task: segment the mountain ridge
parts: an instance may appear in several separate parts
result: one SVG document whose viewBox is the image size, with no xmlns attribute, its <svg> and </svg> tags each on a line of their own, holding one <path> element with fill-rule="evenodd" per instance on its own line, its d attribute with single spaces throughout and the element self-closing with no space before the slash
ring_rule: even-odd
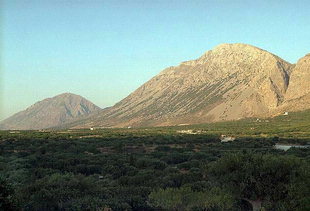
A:
<svg viewBox="0 0 310 211">
<path fill-rule="evenodd" d="M 235 120 L 252 117 L 264 118 L 274 116 L 287 111 L 298 111 L 310 108 L 310 89 L 308 81 L 310 81 L 310 53 L 300 58 L 296 64 L 292 64 L 267 51 L 251 45 L 239 43 L 231 44 L 224 43 L 206 52 L 198 58 L 193 60 L 182 62 L 178 65 L 166 68 L 113 106 L 100 110 L 90 115 L 79 117 L 76 122 L 74 118 L 69 122 L 62 123 L 60 127 L 82 128 L 93 127 L 166 126 L 184 124 L 195 124 L 211 122 Z"/>
<path fill-rule="evenodd" d="M 167 68 L 151 79 L 125 98 L 116 104 L 109 110 L 104 112 L 81 125 L 73 125 L 79 127 L 94 125 L 122 127 L 134 125 L 139 126 L 160 126 L 180 124 L 188 124 L 218 121 L 233 120 L 250 117 L 265 117 L 272 116 L 286 110 L 297 110 L 309 108 L 309 103 L 299 109 L 298 106 L 291 106 L 287 99 L 286 94 L 293 71 L 296 65 L 292 64 L 265 50 L 250 45 L 237 43 L 238 44 L 222 44 L 206 52 L 197 59 L 180 63 L 180 65 Z M 175 105 L 170 114 L 161 116 L 165 111 L 164 103 L 170 103 Z M 144 112 L 145 108 L 150 106 L 157 107 L 149 112 Z M 182 98 L 187 99 L 186 101 L 190 106 L 182 105 Z M 156 110 L 160 111 L 158 115 L 149 115 Z M 162 87 L 163 93 L 160 94 L 156 87 Z M 181 91 L 184 96 L 176 97 Z M 188 112 L 189 107 L 194 111 Z M 180 79 L 180 86 L 176 85 Z M 157 101 L 161 102 L 161 99 L 164 99 L 160 105 Z M 283 104 L 290 105 L 283 108 Z M 151 98 L 156 99 L 149 103 Z M 172 89 L 166 90 L 171 85 Z M 182 73 L 185 79 L 182 79 Z M 179 105 L 180 108 L 175 108 Z"/>
<path fill-rule="evenodd" d="M 139 126 L 161 126 L 179 124 L 183 123 L 187 124 L 238 119 L 255 116 L 269 116 L 273 114 L 274 110 L 282 104 L 285 100 L 285 94 L 289 84 L 289 79 L 293 69 L 294 65 L 269 52 L 253 46 L 245 44 L 238 43 L 236 44 L 222 44 L 206 52 L 197 59 L 180 63 L 180 65 L 166 68 L 157 75 L 141 86 L 128 96 L 103 113 L 89 121 L 85 121 L 85 126 L 95 125 L 102 126 L 112 126 L 121 127 L 134 125 Z"/>
</svg>

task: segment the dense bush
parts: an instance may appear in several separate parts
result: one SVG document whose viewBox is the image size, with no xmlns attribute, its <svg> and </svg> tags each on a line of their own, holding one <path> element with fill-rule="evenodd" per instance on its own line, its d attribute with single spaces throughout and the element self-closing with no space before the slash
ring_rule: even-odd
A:
<svg viewBox="0 0 310 211">
<path fill-rule="evenodd" d="M 105 208 L 111 208 L 115 210 L 145 210 L 170 209 L 199 210 L 203 209 L 214 210 L 248 210 L 250 206 L 246 200 L 255 200 L 258 196 L 262 201 L 261 206 L 273 210 L 302 210 L 309 202 L 309 149 L 291 149 L 285 152 L 272 149 L 274 142 L 273 137 L 261 139 L 257 138 L 241 138 L 237 141 L 230 143 L 221 143 L 216 135 L 205 134 L 191 135 L 172 134 L 168 129 L 141 130 L 125 133 L 120 130 L 105 130 L 97 133 L 102 137 L 93 137 L 83 138 L 84 134 L 89 135 L 87 131 L 78 131 L 72 134 L 37 132 L 30 131 L 11 135 L 0 131 L 0 165 L 2 196 L 0 206 L 10 209 L 39 210 L 99 210 Z"/>
</svg>

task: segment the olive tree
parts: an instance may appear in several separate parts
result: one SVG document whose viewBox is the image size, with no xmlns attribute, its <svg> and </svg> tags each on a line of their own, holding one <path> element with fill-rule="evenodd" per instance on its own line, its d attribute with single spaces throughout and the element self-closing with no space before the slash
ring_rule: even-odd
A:
<svg viewBox="0 0 310 211">
<path fill-rule="evenodd" d="M 301 160 L 294 157 L 256 154 L 244 153 L 238 153 L 236 154 L 228 154 L 212 164 L 208 171 L 209 178 L 216 185 L 231 192 L 236 199 L 244 200 L 251 204 L 254 211 L 261 210 L 263 204 L 270 207 L 275 208 L 280 204 L 284 204 L 285 199 L 295 200 L 300 200 L 300 197 L 307 197 L 307 191 L 299 192 L 299 199 L 294 199 L 293 195 L 294 189 L 293 187 L 300 186 L 310 187 L 309 180 L 305 180 L 303 179 L 309 177 L 309 171 L 305 170 L 309 165 L 307 165 Z"/>
<path fill-rule="evenodd" d="M 213 208 L 216 208 L 220 210 L 231 210 L 233 205 L 233 199 L 230 194 L 224 192 L 217 188 L 211 189 L 208 191 L 194 191 L 189 187 L 183 186 L 180 188 L 173 188 L 159 189 L 152 192 L 149 196 L 149 203 L 152 207 L 164 209 L 169 210 L 191 210 L 197 208 L 205 210 Z"/>
<path fill-rule="evenodd" d="M 13 196 L 14 192 L 11 186 L 7 181 L 1 174 L 0 177 L 0 210 L 5 210 L 9 211 L 13 210 L 17 210 L 17 209 L 15 205 Z"/>
</svg>

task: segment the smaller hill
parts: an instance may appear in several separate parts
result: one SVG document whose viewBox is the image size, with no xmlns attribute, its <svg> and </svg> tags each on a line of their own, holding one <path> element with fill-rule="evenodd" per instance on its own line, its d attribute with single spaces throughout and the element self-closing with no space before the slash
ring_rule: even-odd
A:
<svg viewBox="0 0 310 211">
<path fill-rule="evenodd" d="M 45 99 L 36 103 L 29 107 L 25 110 L 17 113 L 7 119 L 3 120 L 0 124 L 0 129 L 5 130 L 11 130 L 9 129 L 20 130 L 43 129 L 52 127 L 56 127 L 64 123 L 66 123 L 76 119 L 82 116 L 86 116 L 96 111 L 102 110 L 100 108 L 91 102 L 80 96 L 70 93 L 64 93 L 54 97 Z"/>
</svg>

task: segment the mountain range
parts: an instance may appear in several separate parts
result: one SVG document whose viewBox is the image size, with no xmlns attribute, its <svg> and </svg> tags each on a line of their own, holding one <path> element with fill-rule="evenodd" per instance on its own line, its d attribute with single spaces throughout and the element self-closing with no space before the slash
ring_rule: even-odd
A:
<svg viewBox="0 0 310 211">
<path fill-rule="evenodd" d="M 222 44 L 208 51 L 199 58 L 195 60 L 183 62 L 179 65 L 167 68 L 151 79 L 125 98 L 111 107 L 99 111 L 99 107 L 93 105 L 89 112 L 84 112 L 84 117 L 74 121 L 78 115 L 64 115 L 70 119 L 54 121 L 52 125 L 74 128 L 97 127 L 160 126 L 203 123 L 208 122 L 234 120 L 250 117 L 257 117 L 262 118 L 277 115 L 287 111 L 298 111 L 310 108 L 310 54 L 298 60 L 297 64 L 292 64 L 269 52 L 250 45 L 237 43 L 238 44 Z M 22 119 L 18 124 L 20 128 L 27 128 L 26 125 L 35 125 L 38 120 L 32 112 L 33 106 L 24 111 L 0 123 L 8 126 L 5 128 L 13 128 Z M 37 124 L 36 128 L 50 127 L 52 124 Z M 45 111 L 47 116 L 50 102 L 46 100 Z M 47 122 L 53 116 L 43 119 Z"/>
</svg>

